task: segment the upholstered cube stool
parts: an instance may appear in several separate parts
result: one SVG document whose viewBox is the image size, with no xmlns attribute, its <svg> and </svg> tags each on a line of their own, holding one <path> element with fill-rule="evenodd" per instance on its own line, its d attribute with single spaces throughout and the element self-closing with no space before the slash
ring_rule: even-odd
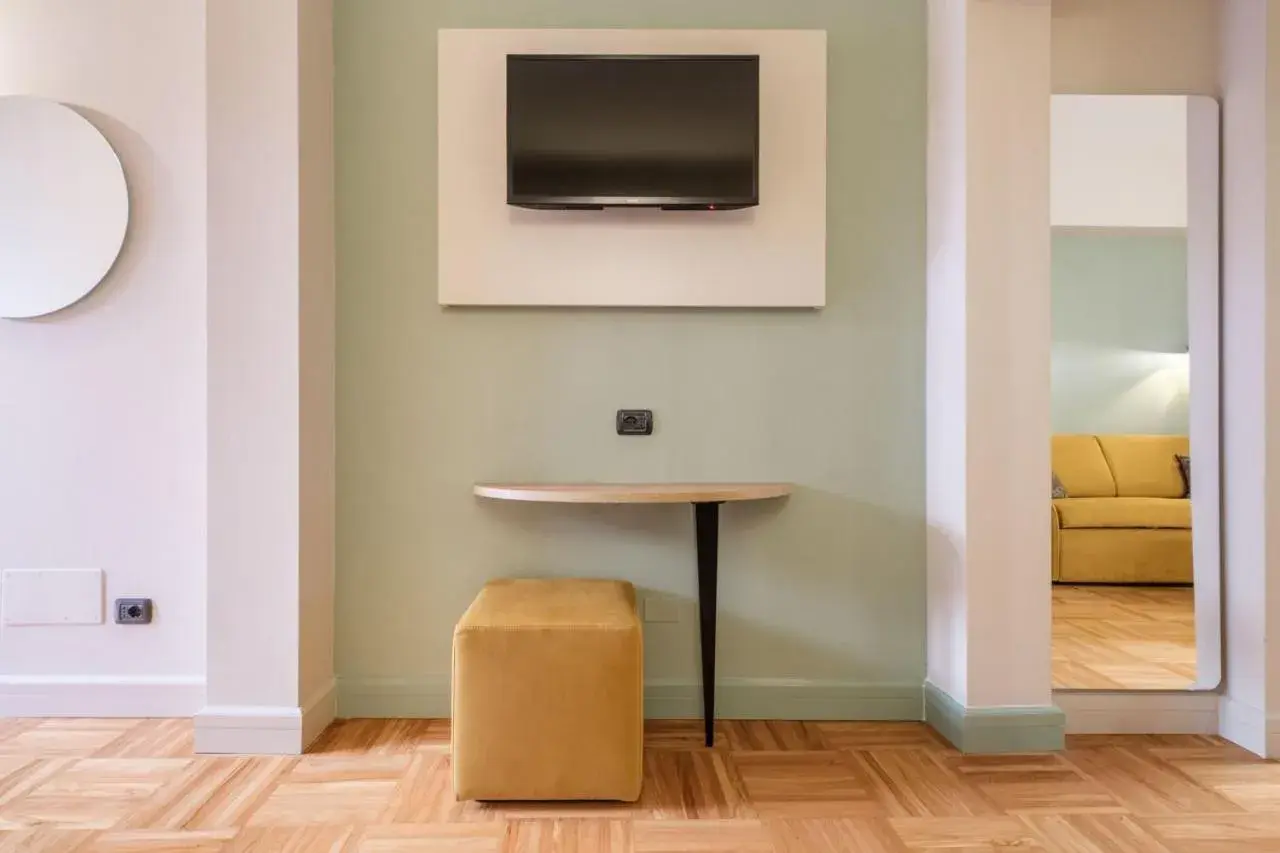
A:
<svg viewBox="0 0 1280 853">
<path fill-rule="evenodd" d="M 489 582 L 462 617 L 454 632 L 452 684 L 452 758 L 455 790 L 458 798 L 484 800 L 637 800 L 641 791 L 643 728 L 643 645 L 634 589 L 629 583 L 605 580 L 540 579 Z"/>
</svg>

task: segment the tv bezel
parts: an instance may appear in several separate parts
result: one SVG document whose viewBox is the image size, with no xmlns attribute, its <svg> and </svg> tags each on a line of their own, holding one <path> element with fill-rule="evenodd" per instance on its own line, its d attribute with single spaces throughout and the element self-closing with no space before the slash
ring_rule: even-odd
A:
<svg viewBox="0 0 1280 853">
<path fill-rule="evenodd" d="M 607 208 L 654 208 L 666 210 L 738 210 L 759 206 L 760 120 L 760 94 L 759 78 L 760 58 L 759 54 L 580 54 L 534 53 L 532 54 L 507 54 L 507 74 L 503 85 L 509 85 L 512 61 L 573 61 L 584 62 L 607 61 L 739 61 L 753 64 L 756 75 L 755 126 L 752 171 L 752 193 L 748 196 L 704 197 L 696 196 L 561 196 L 512 194 L 513 162 L 510 128 L 511 118 L 511 105 L 509 93 L 506 97 L 505 110 L 507 205 L 536 210 L 599 210 Z"/>
</svg>

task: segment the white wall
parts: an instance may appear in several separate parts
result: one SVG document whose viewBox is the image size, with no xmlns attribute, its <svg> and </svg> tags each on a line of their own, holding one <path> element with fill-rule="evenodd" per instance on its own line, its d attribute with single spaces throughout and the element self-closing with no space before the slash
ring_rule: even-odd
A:
<svg viewBox="0 0 1280 853">
<path fill-rule="evenodd" d="M 1052 84 L 1054 93 L 1119 94 L 1216 94 L 1218 90 L 1218 37 L 1221 0 L 1052 0 Z"/>
<path fill-rule="evenodd" d="M 1046 3 L 930 2 L 929 177 L 926 433 L 927 470 L 929 682 L 966 708 L 1047 707 L 1050 703 L 1049 568 L 1041 472 L 1048 471 L 1049 397 L 1049 11 Z M 1009 133 L 1008 115 L 1019 115 L 1018 134 Z"/>
<path fill-rule="evenodd" d="M 965 238 L 967 192 L 965 150 L 965 4 L 934 1 L 928 4 L 928 160 L 926 363 L 926 465 L 927 565 L 927 679 L 962 704 L 967 704 L 967 652 L 965 563 L 966 479 L 966 442 L 967 430 L 965 396 L 966 346 L 965 293 L 967 246 Z"/>
<path fill-rule="evenodd" d="M 209 6 L 209 464 L 209 702 L 217 706 L 298 707 L 299 402 L 297 397 L 299 282 L 298 233 L 297 2 L 261 4 L 253 0 L 227 0 Z"/>
<path fill-rule="evenodd" d="M 1221 709 L 1222 734 L 1252 750 L 1274 756 L 1280 754 L 1280 654 L 1270 647 L 1280 609 L 1280 560 L 1271 531 L 1280 530 L 1280 454 L 1269 437 L 1280 414 L 1280 305 L 1273 282 L 1280 281 L 1280 224 L 1280 165 L 1275 154 L 1280 131 L 1280 14 L 1255 0 L 1227 0 L 1223 27 L 1224 213 L 1222 326 L 1223 330 L 1223 533 L 1226 574 L 1224 590 L 1225 694 Z"/>
<path fill-rule="evenodd" d="M 334 314 L 331 5 L 327 0 L 294 0 L 264 4 L 254 0 L 223 0 L 208 7 L 209 140 L 209 546 L 207 704 L 196 717 L 196 748 L 201 752 L 297 753 L 332 719 Z"/>
<path fill-rule="evenodd" d="M 111 694 L 124 703 L 111 709 L 126 713 L 190 714 L 200 705 L 204 665 L 205 505 L 205 58 L 203 2 L 159 3 L 152 0 L 8 0 L 0 5 L 0 94 L 33 94 L 67 102 L 95 123 L 120 154 L 129 183 L 134 215 L 121 257 L 101 286 L 80 304 L 39 321 L 0 321 L 0 568 L 97 567 L 105 571 L 107 597 L 138 595 L 156 599 L 156 622 L 147 627 L 99 626 L 6 629 L 0 637 L 0 715 L 28 709 L 84 711 L 88 691 L 131 681 L 133 689 Z"/>
<path fill-rule="evenodd" d="M 327 722 L 334 716 L 334 616 L 336 487 L 335 354 L 334 151 L 332 0 L 310 0 L 299 5 L 300 240 L 299 321 L 300 370 L 299 385 L 300 498 L 299 587 L 300 630 L 299 699 L 305 718 L 312 726 Z M 303 731 L 303 742 L 309 742 L 318 731 Z"/>
<path fill-rule="evenodd" d="M 1049 10 L 1046 3 L 971 3 L 968 80 L 969 235 L 967 329 L 969 517 L 969 707 L 1050 706 L 1049 637 L 1050 603 L 1048 550 L 1044 546 L 1045 514 L 1040 472 L 1050 470 L 1049 445 L 1041 437 L 1049 433 L 1050 307 L 1050 119 Z M 1015 134 L 1008 133 L 1010 114 L 1026 124 Z"/>
</svg>

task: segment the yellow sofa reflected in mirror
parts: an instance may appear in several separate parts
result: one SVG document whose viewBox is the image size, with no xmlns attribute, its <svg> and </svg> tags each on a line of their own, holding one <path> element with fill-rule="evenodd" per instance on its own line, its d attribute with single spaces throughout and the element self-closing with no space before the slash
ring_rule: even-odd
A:
<svg viewBox="0 0 1280 853">
<path fill-rule="evenodd" d="M 1052 470 L 1067 492 L 1067 498 L 1052 499 L 1052 579 L 1057 583 L 1192 583 L 1191 501 L 1176 456 L 1189 454 L 1189 437 L 1161 435 L 1059 435 L 1052 437 Z"/>
</svg>

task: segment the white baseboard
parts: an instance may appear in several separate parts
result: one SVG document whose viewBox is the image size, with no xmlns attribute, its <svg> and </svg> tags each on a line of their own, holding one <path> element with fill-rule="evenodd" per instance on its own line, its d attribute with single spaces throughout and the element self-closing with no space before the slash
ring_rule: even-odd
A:
<svg viewBox="0 0 1280 853">
<path fill-rule="evenodd" d="M 194 716 L 195 752 L 200 753 L 223 754 L 264 754 L 297 755 L 303 751 L 301 708 L 288 706 L 207 706 Z"/>
<path fill-rule="evenodd" d="M 1211 693 L 1183 692 L 1162 693 L 1148 692 L 1054 691 L 1054 704 L 1066 714 L 1066 734 L 1202 734 L 1213 735 L 1219 732 L 1219 695 Z"/>
<path fill-rule="evenodd" d="M 1223 695 L 1220 699 L 1221 736 L 1264 758 L 1280 758 L 1280 715 L 1267 715 L 1265 710 Z"/>
<path fill-rule="evenodd" d="M 90 676 L 86 675 L 44 676 L 0 675 L 0 717 L 100 717 L 151 718 L 191 717 L 205 705 L 205 678 L 201 676 Z"/>
<path fill-rule="evenodd" d="M 331 680 L 304 702 L 303 707 L 283 706 L 207 706 L 195 715 L 195 752 L 212 754 L 267 754 L 300 755 L 324 730 L 336 718 L 337 692 L 335 680 Z"/>
</svg>

